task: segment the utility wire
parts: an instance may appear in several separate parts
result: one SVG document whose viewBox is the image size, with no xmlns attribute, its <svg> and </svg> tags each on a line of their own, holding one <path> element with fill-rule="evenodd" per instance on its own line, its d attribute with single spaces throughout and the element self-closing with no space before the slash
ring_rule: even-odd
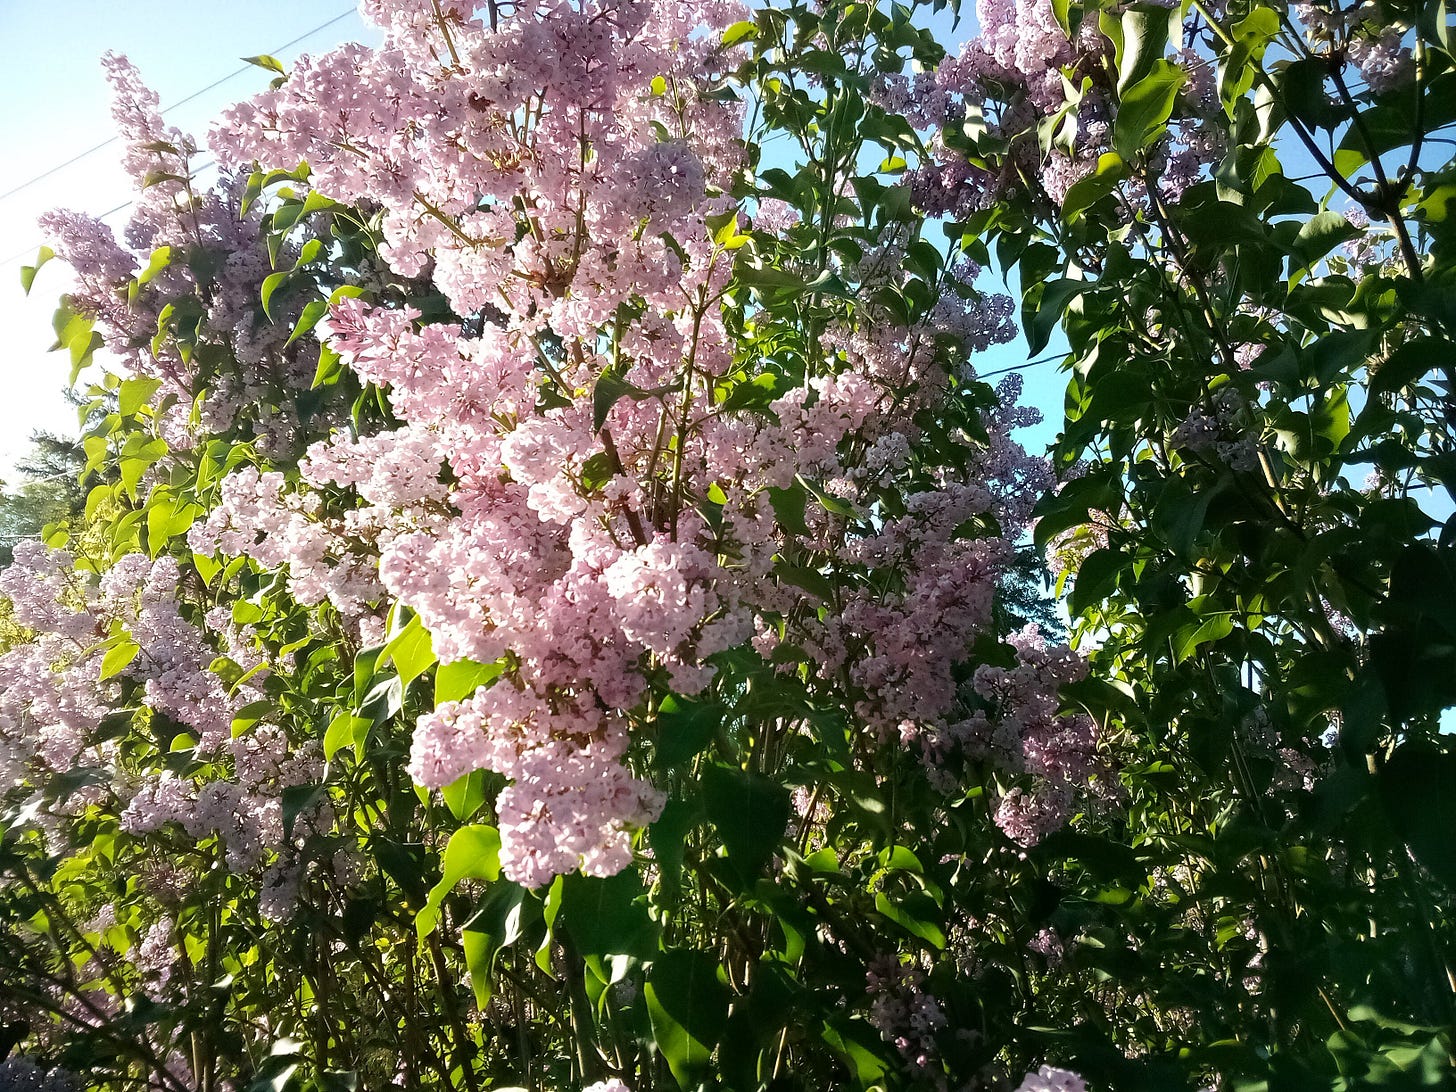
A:
<svg viewBox="0 0 1456 1092">
<path fill-rule="evenodd" d="M 0 266 L 6 266 L 19 259 L 36 253 L 43 243 L 36 243 L 13 254 L 0 261 Z M 98 215 L 95 219 L 102 220 L 135 204 L 137 199 L 132 198 Z M 203 173 L 217 165 L 215 160 L 208 160 L 194 169 L 191 175 L 193 179 L 200 177 Z"/>
<path fill-rule="evenodd" d="M 79 153 L 64 161 L 22 182 L 0 195 L 0 203 L 34 184 L 117 142 L 121 137 L 114 135 L 100 143 Z M 164 114 L 188 103 L 255 67 L 252 63 L 247 63 L 202 88 L 171 104 L 163 109 Z M 273 55 L 281 52 L 353 14 L 355 9 L 351 7 L 338 15 L 274 49 Z"/>
<path fill-rule="evenodd" d="M 1026 369 L 1038 365 L 1061 360 L 1065 358 L 1066 354 L 1056 354 L 1027 361 L 992 371 L 977 374 L 976 379 L 983 380 L 1012 372 Z"/>
</svg>

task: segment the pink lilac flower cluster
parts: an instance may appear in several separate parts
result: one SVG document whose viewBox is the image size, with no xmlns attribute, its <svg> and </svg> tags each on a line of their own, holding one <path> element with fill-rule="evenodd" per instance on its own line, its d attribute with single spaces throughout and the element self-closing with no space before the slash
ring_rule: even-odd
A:
<svg viewBox="0 0 1456 1092">
<path fill-rule="evenodd" d="M 0 790 L 89 769 L 105 774 L 97 782 L 50 804 L 56 814 L 76 814 L 87 805 L 120 793 L 122 829 L 140 835 L 175 823 L 193 840 L 218 837 L 229 869 L 241 874 L 273 860 L 291 868 L 294 848 L 284 844 L 281 799 L 286 787 L 317 782 L 323 766 L 315 744 L 292 750 L 280 727 L 264 724 L 235 738 L 231 726 L 239 709 L 264 697 L 258 686 L 267 674 L 267 661 L 246 641 L 246 632 L 217 610 L 195 619 L 186 615 L 180 568 L 175 558 L 128 554 L 116 560 L 99 579 L 89 579 L 69 553 L 34 541 L 17 544 L 14 563 L 0 573 L 0 593 L 10 601 L 13 618 L 32 632 L 32 638 L 0 655 L 0 691 L 7 697 L 0 721 Z M 223 772 L 200 777 L 178 775 L 161 768 L 136 768 L 101 730 L 104 716 L 119 704 L 125 686 L 152 718 L 166 717 L 189 736 L 191 753 Z M 213 669 L 220 646 L 234 653 L 252 676 L 230 689 Z M 123 639 L 135 648 L 131 658 L 102 678 L 107 652 Z M 304 814 L 296 824 L 301 832 L 317 817 Z"/>
<path fill-rule="evenodd" d="M 1059 689 L 1086 676 L 1086 662 L 1064 645 L 1050 645 L 1033 624 L 1009 638 L 1019 663 L 1013 669 L 984 664 L 975 669 L 974 690 L 989 705 L 953 727 L 950 736 L 966 751 L 1006 775 L 1029 775 L 1030 787 L 1015 786 L 1002 797 L 994 819 L 1009 839 L 1024 847 L 1034 845 L 1069 820 L 1079 791 L 1107 772 L 1098 754 L 1098 734 L 1095 723 L 1084 714 L 1061 715 Z"/>
<path fill-rule="evenodd" d="M 1389 25 L 1369 19 L 1375 5 L 1353 4 L 1348 6 L 1316 0 L 1294 5 L 1298 20 L 1311 47 L 1323 57 L 1337 59 L 1338 63 L 1353 62 L 1371 91 L 1379 94 L 1398 88 L 1412 81 L 1415 75 L 1415 62 L 1412 49 L 1403 44 L 1409 25 Z"/>
<path fill-rule="evenodd" d="M 972 165 L 945 144 L 938 131 L 926 158 L 905 176 L 916 204 L 930 215 L 963 218 L 1006 193 L 1031 187 L 1059 206 L 1073 185 L 1094 171 L 1100 156 L 1110 150 L 1116 109 L 1108 93 L 1082 79 L 1090 69 L 1110 59 L 1111 43 L 1086 19 L 1071 37 L 1058 23 L 1051 0 L 977 0 L 976 17 L 982 30 L 930 77 L 880 81 L 874 91 L 880 102 L 900 108 L 917 126 L 934 130 L 974 113 L 992 140 L 1010 140 L 1010 153 L 995 164 Z M 1166 135 L 1150 150 L 1144 176 L 1127 186 L 1130 200 L 1147 203 L 1146 183 L 1152 183 L 1159 200 L 1176 200 L 1225 154 L 1221 127 L 1206 123 L 1220 108 L 1214 89 L 1214 65 L 1187 47 L 1175 56 L 1188 78 Z M 1073 113 L 1046 133 L 1054 138 L 1048 144 L 1037 138 L 1037 126 L 1061 116 L 1071 107 Z"/>
<path fill-rule="evenodd" d="M 870 999 L 870 1021 L 885 1041 L 894 1045 L 910 1071 L 940 1089 L 947 1088 L 944 1073 L 939 1071 L 936 1037 L 947 1025 L 947 1017 L 936 998 L 922 989 L 924 977 L 919 970 L 899 962 L 896 957 L 881 957 L 866 972 L 866 986 Z"/>
<path fill-rule="evenodd" d="M 431 789 L 483 767 L 511 781 L 497 802 L 506 875 L 534 886 L 575 868 L 606 875 L 631 861 L 632 832 L 656 816 L 662 796 L 628 770 L 632 712 L 655 677 L 688 696 L 712 682 L 716 654 L 753 640 L 767 655 L 781 642 L 803 650 L 820 680 L 854 686 L 860 714 L 881 739 L 910 729 L 938 734 L 961 714 L 956 669 L 989 622 L 993 590 L 1047 471 L 1010 438 L 1026 420 L 1008 383 L 986 447 L 967 439 L 951 462 L 920 466 L 915 413 L 945 403 L 970 354 L 1012 336 L 1010 299 L 976 290 L 977 267 L 962 262 L 945 279 L 941 301 L 912 329 L 875 315 L 834 325 L 823 335 L 819 362 L 763 414 L 719 410 L 715 388 L 739 367 L 718 301 L 732 269 L 707 223 L 733 206 L 723 195 L 740 164 L 741 107 L 699 91 L 725 64 L 719 33 L 744 10 L 726 1 L 519 4 L 492 29 L 465 4 L 373 3 L 367 9 L 386 32 L 381 49 L 352 46 L 302 61 L 287 82 L 229 113 L 210 138 L 225 163 L 270 169 L 309 161 L 311 184 L 339 201 L 376 203 L 383 211 L 384 255 L 399 274 L 429 271 L 457 314 L 480 323 L 422 324 L 416 311 L 339 298 L 320 329 L 355 374 L 386 389 L 401 428 L 360 439 L 339 436 L 310 448 L 297 480 L 246 468 L 224 482 L 220 506 L 191 536 L 194 551 L 248 556 L 267 568 L 286 567 L 294 596 L 360 614 L 388 594 L 420 614 L 441 661 L 501 662 L 508 670 L 494 685 L 419 719 L 409 772 Z M 819 612 L 816 592 L 781 575 L 786 550 L 817 570 L 876 572 L 835 612 Z M 918 468 L 903 517 L 866 521 L 855 508 Z M 773 491 L 798 491 L 806 530 L 784 527 Z M 791 230 L 796 217 L 765 201 L 756 230 Z M 607 374 L 630 381 L 632 396 L 599 402 Z M 801 479 L 842 500 L 838 510 L 816 504 Z M 1000 524 L 1000 538 L 966 534 L 977 522 Z M 896 260 L 857 275 L 902 276 Z M 651 93 L 659 75 L 673 94 Z"/>
</svg>

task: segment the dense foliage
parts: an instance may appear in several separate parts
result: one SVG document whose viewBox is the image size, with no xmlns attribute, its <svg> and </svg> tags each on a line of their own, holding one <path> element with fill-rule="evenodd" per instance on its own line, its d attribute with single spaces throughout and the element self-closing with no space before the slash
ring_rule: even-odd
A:
<svg viewBox="0 0 1456 1092">
<path fill-rule="evenodd" d="M 949 57 L 925 21 L 951 5 L 643 0 L 365 0 L 385 43 L 306 58 L 222 118 L 207 141 L 225 171 L 203 190 L 192 138 L 169 129 L 129 63 L 107 58 L 139 200 L 122 242 L 95 219 L 53 213 L 50 249 L 76 272 L 55 329 L 91 399 L 85 506 L 18 546 L 0 577 L 0 926 L 0 1088 L 697 1090 L 894 1089 L 1326 1089 L 1443 1087 L 1453 1068 L 1456 757 L 1438 727 L 1456 694 L 1452 393 L 1455 70 L 1446 7 L 978 0 L 979 35 Z M 1023 451 L 1019 377 L 986 384 L 977 356 L 1018 336 L 1017 307 L 994 277 L 1020 286 L 1020 330 L 1069 372 L 1064 428 L 1048 459 Z M 1036 548 L 1056 572 L 1075 652 L 1027 590 Z"/>
</svg>

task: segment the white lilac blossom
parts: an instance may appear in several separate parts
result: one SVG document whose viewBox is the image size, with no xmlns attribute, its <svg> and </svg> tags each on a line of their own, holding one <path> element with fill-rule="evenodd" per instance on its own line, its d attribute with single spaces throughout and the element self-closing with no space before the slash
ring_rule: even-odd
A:
<svg viewBox="0 0 1456 1092">
<path fill-rule="evenodd" d="M 1043 1065 L 1036 1072 L 1028 1073 L 1015 1092 L 1087 1092 L 1087 1085 L 1081 1077 L 1071 1071 Z"/>
</svg>

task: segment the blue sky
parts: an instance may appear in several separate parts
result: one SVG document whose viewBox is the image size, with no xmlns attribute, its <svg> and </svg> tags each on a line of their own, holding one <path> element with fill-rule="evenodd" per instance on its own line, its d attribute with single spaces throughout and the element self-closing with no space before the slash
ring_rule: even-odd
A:
<svg viewBox="0 0 1456 1092">
<path fill-rule="evenodd" d="M 318 53 L 346 40 L 378 41 L 378 32 L 362 23 L 349 0 L 250 0 L 247 5 L 206 2 L 179 7 L 174 0 L 62 0 L 48 4 L 0 0 L 0 40 L 11 44 L 6 64 L 0 71 L 0 93 L 8 106 L 0 186 L 1 194 L 112 137 L 109 100 L 98 58 L 109 48 L 128 55 L 159 95 L 168 121 L 202 139 L 212 118 L 229 104 L 266 86 L 268 74 L 254 67 L 233 76 L 245 56 L 272 52 L 287 64 L 303 52 Z M 118 141 L 0 200 L 0 324 L 8 333 L 1 363 L 5 397 L 0 398 L 0 478 L 10 477 L 14 461 L 24 455 L 33 428 L 74 433 L 75 415 L 60 395 L 69 371 L 60 354 L 48 355 L 55 298 L 68 287 L 65 267 L 57 261 L 43 269 L 28 299 L 19 288 L 19 267 L 32 261 L 42 237 L 34 221 L 46 210 L 62 206 L 99 216 L 118 229 L 126 222 L 127 210 L 112 211 L 134 196 L 118 164 L 123 150 Z M 1023 439 L 1043 442 L 1053 435 L 1066 383 L 1053 365 L 1042 365 L 1027 373 L 1027 398 L 1052 420 Z M 985 353 L 977 365 L 984 372 L 1024 361 L 1024 340 Z M 953 49 L 973 31 L 967 2 L 967 17 L 953 30 L 948 11 L 934 18 L 936 33 Z M 219 80 L 224 82 L 174 109 L 166 109 Z M 279 48 L 304 34 L 309 36 L 287 48 Z"/>
</svg>

